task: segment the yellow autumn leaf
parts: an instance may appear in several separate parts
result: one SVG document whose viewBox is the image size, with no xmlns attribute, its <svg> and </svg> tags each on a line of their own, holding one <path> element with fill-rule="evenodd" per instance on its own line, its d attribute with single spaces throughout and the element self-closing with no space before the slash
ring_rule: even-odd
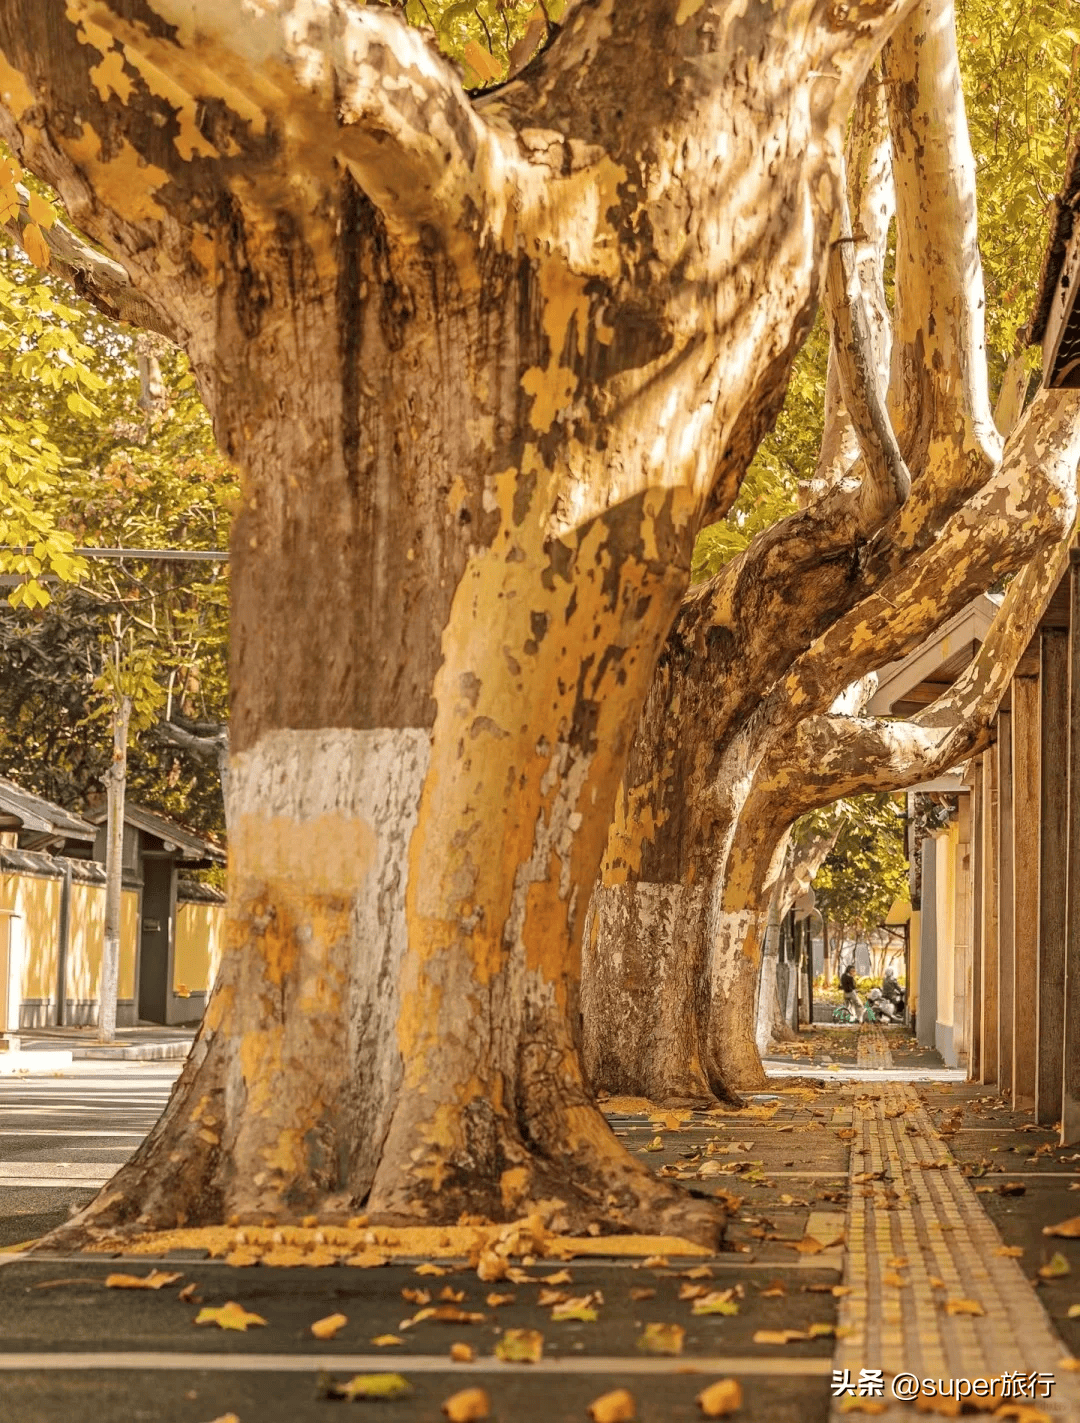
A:
<svg viewBox="0 0 1080 1423">
<path fill-rule="evenodd" d="M 482 1388 L 474 1387 L 459 1391 L 443 1402 L 442 1411 L 451 1423 L 477 1423 L 490 1417 L 490 1402 L 487 1393 Z"/>
<path fill-rule="evenodd" d="M 20 231 L 20 239 L 24 250 L 34 265 L 43 270 L 49 269 L 50 261 L 50 251 L 39 226 L 35 223 L 29 223 Z"/>
<path fill-rule="evenodd" d="M 405 1342 L 400 1336 L 387 1333 L 372 1338 L 370 1342 L 373 1346 L 382 1348 L 401 1345 Z"/>
<path fill-rule="evenodd" d="M 1064 1255 L 1059 1252 L 1055 1252 L 1050 1261 L 1044 1265 L 1039 1267 L 1037 1273 L 1042 1279 L 1054 1279 L 1071 1273 L 1071 1268 L 1069 1262 Z"/>
<path fill-rule="evenodd" d="M 810 1337 L 806 1332 L 792 1329 L 784 1330 L 757 1330 L 753 1336 L 753 1342 L 758 1344 L 785 1345 L 791 1342 L 805 1340 Z"/>
<path fill-rule="evenodd" d="M 1072 1304 L 1067 1311 L 1067 1318 L 1080 1318 L 1080 1304 Z"/>
<path fill-rule="evenodd" d="M 743 1400 L 741 1384 L 735 1379 L 727 1378 L 718 1381 L 699 1393 L 696 1400 L 704 1416 L 712 1418 L 724 1417 L 740 1408 Z"/>
<path fill-rule="evenodd" d="M 126 1274 L 109 1274 L 105 1282 L 107 1288 L 142 1289 L 158 1290 L 183 1278 L 182 1272 L 167 1272 L 152 1270 L 147 1276 L 142 1277 Z"/>
<path fill-rule="evenodd" d="M 240 1423 L 240 1418 L 234 1413 L 230 1412 L 222 1415 L 211 1421 L 211 1423 Z"/>
<path fill-rule="evenodd" d="M 486 84 L 500 78 L 502 74 L 502 68 L 494 59 L 490 52 L 482 47 L 476 40 L 470 40 L 464 48 L 463 55 L 481 83 Z"/>
<path fill-rule="evenodd" d="M 540 1331 L 520 1328 L 506 1329 L 496 1342 L 494 1352 L 496 1356 L 505 1362 L 515 1362 L 534 1363 L 539 1362 L 543 1354 L 544 1336 Z"/>
<path fill-rule="evenodd" d="M 1080 1238 L 1080 1216 L 1075 1216 L 1052 1226 L 1044 1227 L 1042 1233 L 1048 1236 L 1054 1236 L 1066 1238 Z"/>
<path fill-rule="evenodd" d="M 681 1325 L 674 1323 L 655 1322 L 646 1324 L 637 1341 L 637 1349 L 648 1354 L 669 1355 L 681 1355 L 686 1331 Z"/>
<path fill-rule="evenodd" d="M 1000 1257 L 1019 1258 L 1024 1254 L 1023 1247 L 1003 1245 L 995 1248 L 994 1255 Z"/>
<path fill-rule="evenodd" d="M 806 1236 L 794 1244 L 794 1248 L 797 1252 L 805 1254 L 814 1254 L 819 1253 L 827 1247 L 819 1240 L 812 1236 Z"/>
<path fill-rule="evenodd" d="M 312 1335 L 319 1339 L 329 1339 L 334 1337 L 348 1322 L 347 1316 L 341 1313 L 336 1313 L 320 1319 L 313 1323 L 310 1327 Z"/>
<path fill-rule="evenodd" d="M 641 1150 L 648 1152 L 659 1152 L 664 1150 L 664 1144 L 662 1136 L 658 1135 Z"/>
<path fill-rule="evenodd" d="M 733 1290 L 729 1289 L 721 1291 L 713 1291 L 695 1300 L 692 1306 L 692 1313 L 696 1316 L 714 1315 L 733 1316 L 739 1314 L 739 1307 L 733 1298 Z"/>
<path fill-rule="evenodd" d="M 1000 1406 L 994 1413 L 994 1419 L 1010 1420 L 1014 1423 L 1053 1423 L 1051 1417 L 1045 1411 L 1028 1404 L 1012 1402 L 1008 1402 Z"/>
<path fill-rule="evenodd" d="M 570 1298 L 553 1306 L 551 1317 L 554 1322 L 576 1321 L 581 1322 L 596 1322 L 598 1313 L 592 1302 L 592 1296 L 587 1296 Z"/>
<path fill-rule="evenodd" d="M 246 1311 L 238 1302 L 230 1301 L 220 1307 L 202 1307 L 194 1322 L 198 1325 L 217 1324 L 221 1329 L 245 1332 L 250 1325 L 264 1326 L 267 1322 L 262 1316 Z"/>
<path fill-rule="evenodd" d="M 946 1300 L 945 1305 L 946 1313 L 951 1316 L 963 1315 L 982 1316 L 986 1313 L 981 1304 L 974 1300 L 963 1298 L 951 1298 Z"/>
<path fill-rule="evenodd" d="M 13 181 L 5 181 L 5 169 L 0 162 L 0 224 L 6 223 L 16 215 L 19 209 L 19 200 Z"/>
<path fill-rule="evenodd" d="M 860 1413 L 866 1415 L 880 1415 L 886 1413 L 888 1405 L 880 1400 L 869 1398 L 849 1397 L 838 1401 L 837 1411 L 842 1414 L 851 1414 Z"/>
<path fill-rule="evenodd" d="M 459 1363 L 470 1363 L 474 1361 L 476 1356 L 475 1351 L 471 1345 L 463 1342 L 455 1342 L 450 1345 L 449 1356 L 451 1361 Z"/>
<path fill-rule="evenodd" d="M 50 228 L 55 221 L 56 215 L 50 203 L 39 194 L 31 191 L 27 205 L 27 211 L 32 222 L 45 229 Z"/>
<path fill-rule="evenodd" d="M 415 1273 L 424 1276 L 443 1276 L 450 1272 L 446 1269 L 429 1262 L 425 1262 L 415 1268 Z"/>
<path fill-rule="evenodd" d="M 381 1373 L 379 1374 L 357 1375 L 342 1385 L 336 1385 L 336 1396 L 348 1399 L 387 1398 L 395 1398 L 405 1396 L 412 1392 L 412 1385 L 399 1373 Z"/>
<path fill-rule="evenodd" d="M 549 1276 L 544 1277 L 538 1282 L 547 1287 L 551 1287 L 559 1285 L 569 1285 L 573 1283 L 572 1276 L 569 1270 L 563 1269 Z"/>
<path fill-rule="evenodd" d="M 888 1287 L 899 1288 L 907 1286 L 911 1281 L 907 1278 L 902 1276 L 894 1271 L 885 1271 L 882 1276 L 882 1283 Z"/>
<path fill-rule="evenodd" d="M 595 1399 L 588 1407 L 588 1416 L 595 1423 L 632 1423 L 636 1416 L 636 1406 L 632 1395 L 625 1389 L 617 1389 Z"/>
<path fill-rule="evenodd" d="M 629 1290 L 629 1294 L 632 1301 L 642 1301 L 654 1298 L 657 1292 L 655 1288 L 641 1287 L 633 1287 Z"/>
<path fill-rule="evenodd" d="M 486 1297 L 485 1301 L 489 1308 L 495 1308 L 514 1303 L 516 1298 L 515 1294 L 509 1293 L 502 1294 L 495 1292 L 490 1292 Z"/>
</svg>

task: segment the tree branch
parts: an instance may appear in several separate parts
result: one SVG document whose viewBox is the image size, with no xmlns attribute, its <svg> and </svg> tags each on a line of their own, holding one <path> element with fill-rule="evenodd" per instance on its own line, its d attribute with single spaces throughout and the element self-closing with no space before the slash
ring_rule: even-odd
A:
<svg viewBox="0 0 1080 1423">
<path fill-rule="evenodd" d="M 78 294 L 109 319 L 158 333 L 174 343 L 178 342 L 179 332 L 169 317 L 135 287 L 126 269 L 117 261 L 98 251 L 63 221 L 59 220 L 41 231 L 50 253 L 50 272 L 66 281 Z M 31 193 L 21 184 L 16 184 L 20 205 L 18 213 L 2 226 L 20 241 L 22 231 L 31 221 L 27 208 Z"/>
</svg>

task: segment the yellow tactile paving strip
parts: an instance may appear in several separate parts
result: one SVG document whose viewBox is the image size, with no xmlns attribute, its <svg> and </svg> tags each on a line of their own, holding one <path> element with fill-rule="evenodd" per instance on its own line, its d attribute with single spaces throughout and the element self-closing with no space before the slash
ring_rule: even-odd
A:
<svg viewBox="0 0 1080 1423">
<path fill-rule="evenodd" d="M 856 1066 L 861 1069 L 884 1069 L 893 1067 L 893 1060 L 884 1031 L 878 1024 L 864 1024 L 859 1027 Z"/>
<path fill-rule="evenodd" d="M 847 1371 L 857 1387 L 862 1369 L 881 1369 L 884 1375 L 887 1412 L 874 1415 L 888 1423 L 912 1418 L 916 1404 L 892 1402 L 891 1378 L 902 1373 L 932 1379 L 992 1379 L 1007 1370 L 1054 1375 L 1052 1396 L 1009 1400 L 1040 1409 L 1052 1419 L 1080 1421 L 1080 1376 L 1060 1368 L 1065 1349 L 1015 1259 L 1000 1255 L 1001 1239 L 912 1088 L 904 1083 L 852 1084 L 854 1140 L 852 1146 L 844 1283 L 851 1291 L 840 1299 L 834 1370 Z M 858 1416 L 855 1394 L 833 1398 L 831 1420 Z M 948 1314 L 947 1301 L 974 1301 L 984 1314 Z"/>
</svg>

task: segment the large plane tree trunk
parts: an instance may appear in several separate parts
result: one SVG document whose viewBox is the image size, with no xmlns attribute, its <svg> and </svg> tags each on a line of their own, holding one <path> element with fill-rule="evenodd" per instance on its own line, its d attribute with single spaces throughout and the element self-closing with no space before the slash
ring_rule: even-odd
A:
<svg viewBox="0 0 1080 1423">
<path fill-rule="evenodd" d="M 795 815 L 843 795 L 860 744 L 874 748 L 867 789 L 911 784 L 928 755 L 883 757 L 889 734 L 870 722 L 857 737 L 846 735 L 843 773 L 798 752 L 800 727 L 844 724 L 841 695 L 918 643 L 995 580 L 1059 544 L 1074 509 L 1078 406 L 1071 393 L 1040 393 L 1003 449 L 989 403 L 983 324 L 984 297 L 976 238 L 974 169 L 961 94 L 951 0 L 921 0 L 883 51 L 882 74 L 864 85 L 848 147 L 848 197 L 854 222 L 841 210 L 829 261 L 826 295 L 831 340 L 826 429 L 811 504 L 765 531 L 709 582 L 689 591 L 665 645 L 616 800 L 616 814 L 592 903 L 583 977 L 585 1063 L 594 1087 L 668 1099 L 726 1097 L 764 1082 L 755 1036 L 757 981 L 769 902 L 781 859 L 777 852 Z M 895 303 L 891 314 L 884 303 L 882 276 L 895 181 L 897 230 Z M 986 699 L 974 698 L 951 745 L 970 745 L 984 723 Z"/>
<path fill-rule="evenodd" d="M 672 1228 L 713 1241 L 722 1219 L 717 1207 L 678 1193 L 625 1153 L 593 1104 L 578 1057 L 580 936 L 618 782 L 659 650 L 685 588 L 698 525 L 729 505 L 756 442 L 779 406 L 793 355 L 811 319 L 839 175 L 841 129 L 867 65 L 911 0 L 737 8 L 719 0 L 581 4 L 533 73 L 473 103 L 450 68 L 392 10 L 341 3 L 247 5 L 240 0 L 71 1 L 62 17 L 36 0 L 12 0 L 0 15 L 0 133 L 62 194 L 77 224 L 121 258 L 156 322 L 187 347 L 223 448 L 242 468 L 242 511 L 233 528 L 229 943 L 202 1029 L 164 1116 L 138 1153 L 63 1237 L 76 1243 L 93 1231 L 367 1209 L 374 1221 L 455 1221 L 463 1211 L 506 1220 L 543 1203 L 563 1227 Z"/>
</svg>

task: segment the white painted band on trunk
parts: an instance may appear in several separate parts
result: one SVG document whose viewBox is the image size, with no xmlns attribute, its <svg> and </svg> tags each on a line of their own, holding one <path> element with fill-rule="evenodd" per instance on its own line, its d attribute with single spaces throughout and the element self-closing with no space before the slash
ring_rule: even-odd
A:
<svg viewBox="0 0 1080 1423">
<path fill-rule="evenodd" d="M 430 733 L 421 728 L 279 730 L 267 733 L 250 749 L 232 757 L 230 776 L 230 813 L 232 864 L 241 879 L 299 880 L 309 889 L 333 891 L 356 890 L 367 874 L 400 850 L 415 824 L 421 791 L 430 756 Z"/>
</svg>

